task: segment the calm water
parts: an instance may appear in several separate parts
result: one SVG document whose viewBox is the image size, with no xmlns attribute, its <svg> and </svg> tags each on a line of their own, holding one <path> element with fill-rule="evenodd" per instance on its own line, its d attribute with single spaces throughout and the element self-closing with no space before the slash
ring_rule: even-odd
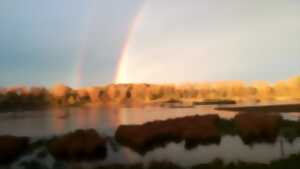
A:
<svg viewBox="0 0 300 169">
<path fill-rule="evenodd" d="M 113 136 L 118 126 L 122 124 L 141 124 L 149 121 L 194 115 L 200 115 L 218 113 L 223 118 L 232 118 L 237 114 L 233 112 L 226 112 L 214 111 L 211 107 L 207 106 L 208 107 L 184 108 L 185 109 L 175 108 L 149 107 L 139 108 L 114 108 L 106 109 L 84 108 L 56 109 L 41 111 L 12 112 L 0 114 L 0 134 L 8 134 L 20 136 L 29 136 L 35 138 L 45 137 L 63 134 L 78 129 L 94 128 L 106 136 Z"/>
<path fill-rule="evenodd" d="M 237 113 L 233 112 L 215 111 L 210 106 L 202 107 L 188 108 L 181 109 L 154 107 L 138 108 L 127 108 L 99 109 L 85 108 L 55 109 L 43 111 L 32 111 L 13 113 L 8 113 L 0 114 L 0 135 L 7 134 L 21 136 L 29 136 L 35 139 L 56 135 L 60 135 L 78 129 L 93 128 L 108 137 L 113 137 L 117 127 L 121 124 L 141 124 L 149 121 L 180 117 L 191 115 L 218 114 L 220 117 L 228 119 L 233 118 Z M 267 163 L 273 160 L 279 159 L 300 152 L 300 138 L 290 143 L 280 136 L 274 144 L 264 143 L 258 143 L 251 146 L 245 145 L 238 136 L 225 136 L 221 138 L 221 143 L 217 145 L 201 145 L 191 150 L 186 150 L 183 143 L 171 143 L 165 146 L 153 150 L 142 156 L 125 147 L 118 145 L 108 144 L 108 157 L 103 161 L 92 163 L 86 165 L 96 165 L 99 163 L 123 163 L 148 162 L 154 160 L 168 160 L 185 166 L 189 166 L 201 163 L 207 163 L 217 158 L 222 159 L 226 162 L 242 161 L 251 162 L 260 162 Z M 281 113 L 285 119 L 298 120 L 300 113 Z M 47 160 L 47 166 L 54 162 L 50 156 Z M 22 158 L 22 160 L 28 160 L 35 157 L 33 155 Z"/>
</svg>

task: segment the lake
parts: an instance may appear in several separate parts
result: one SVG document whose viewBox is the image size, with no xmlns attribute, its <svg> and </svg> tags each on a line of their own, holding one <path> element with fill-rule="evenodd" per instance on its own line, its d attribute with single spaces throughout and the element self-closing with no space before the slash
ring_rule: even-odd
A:
<svg viewBox="0 0 300 169">
<path fill-rule="evenodd" d="M 108 108 L 104 109 L 96 108 L 80 108 L 52 109 L 40 111 L 9 112 L 0 114 L 0 135 L 8 134 L 18 136 L 28 136 L 35 140 L 43 138 L 48 138 L 57 135 L 61 135 L 79 129 L 83 129 L 92 128 L 111 139 L 108 145 L 108 153 L 105 160 L 92 163 L 87 163 L 88 166 L 93 165 L 115 163 L 121 163 L 123 164 L 141 162 L 147 163 L 153 160 L 167 160 L 185 166 L 190 166 L 202 163 L 207 163 L 217 159 L 221 159 L 226 163 L 238 161 L 268 163 L 273 160 L 279 159 L 300 152 L 300 137 L 292 142 L 287 141 L 284 137 L 278 137 L 275 143 L 257 143 L 250 145 L 245 145 L 239 136 L 234 136 L 226 135 L 221 138 L 220 144 L 200 145 L 190 150 L 186 149 L 183 142 L 177 143 L 169 143 L 163 147 L 159 147 L 146 153 L 145 155 L 141 155 L 128 148 L 117 144 L 113 137 L 118 126 L 122 124 L 142 124 L 149 121 L 158 120 L 195 115 L 218 114 L 222 118 L 229 119 L 233 118 L 238 112 L 222 111 L 215 111 L 212 106 L 200 106 L 192 108 L 179 108 L 157 107 L 129 108 Z M 297 120 L 300 115 L 300 113 L 281 113 L 284 119 Z M 49 157 L 47 164 L 51 165 L 54 161 Z M 27 156 L 20 160 L 27 160 L 35 157 Z"/>
</svg>

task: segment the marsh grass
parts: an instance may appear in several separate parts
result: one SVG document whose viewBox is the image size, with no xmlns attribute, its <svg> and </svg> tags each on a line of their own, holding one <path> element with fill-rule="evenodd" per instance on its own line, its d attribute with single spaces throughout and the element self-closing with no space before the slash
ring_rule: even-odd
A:
<svg viewBox="0 0 300 169">
<path fill-rule="evenodd" d="M 29 138 L 25 137 L 19 137 L 4 135 L 5 136 L 0 136 L 0 164 L 6 164 L 10 163 L 23 154 L 29 149 Z"/>
<path fill-rule="evenodd" d="M 143 154 L 147 151 L 151 150 L 153 147 L 162 146 L 170 142 L 179 142 L 184 140 L 187 148 L 191 148 L 199 144 L 204 143 L 202 144 L 217 142 L 217 144 L 220 140 L 220 134 L 217 127 L 216 123 L 218 123 L 219 117 L 216 115 L 208 115 L 204 116 L 192 116 L 180 118 L 171 119 L 162 121 L 155 121 L 146 123 L 142 125 L 129 125 L 121 126 L 117 129 L 115 137 L 118 142 L 123 145 L 128 146 L 138 152 Z M 139 137 L 132 137 L 137 136 Z"/>
<path fill-rule="evenodd" d="M 246 144 L 250 144 L 254 142 L 275 142 L 276 139 L 279 133 L 281 119 L 280 115 L 276 114 L 258 113 L 239 113 L 235 118 L 235 124 L 242 139 Z"/>
<path fill-rule="evenodd" d="M 282 120 L 281 123 L 280 131 L 280 135 L 281 135 L 286 138 L 289 142 L 293 142 L 296 138 L 300 136 L 300 121 L 294 121 Z"/>
<path fill-rule="evenodd" d="M 296 154 L 284 159 L 276 160 L 272 161 L 268 164 L 263 163 L 259 163 L 245 162 L 239 161 L 226 164 L 226 163 L 219 159 L 217 159 L 209 163 L 200 164 L 189 167 L 184 167 L 168 161 L 153 161 L 148 164 L 150 165 L 143 165 L 142 163 L 127 165 L 112 165 L 102 166 L 95 169 L 299 169 L 300 163 L 300 155 Z"/>
<path fill-rule="evenodd" d="M 278 136 L 281 136 L 292 142 L 300 136 L 300 122 L 284 120 L 273 114 L 244 113 L 239 115 L 234 119 L 230 120 L 222 119 L 215 115 L 197 116 L 191 116 L 159 121 L 149 122 L 142 125 L 130 125 L 120 126 L 117 131 L 115 137 L 116 141 L 121 145 L 126 146 L 143 155 L 148 152 L 159 147 L 163 147 L 172 142 L 178 143 L 184 141 L 186 150 L 193 149 L 199 145 L 216 144 L 220 143 L 221 136 L 230 135 L 236 135 L 241 137 L 244 143 L 250 145 L 259 142 L 269 142 L 273 143 Z M 34 142 L 26 144 L 25 148 L 19 151 L 17 143 L 8 142 L 5 136 L 0 136 L 0 150 L 1 160 L 8 158 L 10 162 L 14 161 L 18 156 L 31 153 L 41 149 L 44 150 L 60 160 L 77 160 L 81 161 L 93 159 L 103 159 L 106 155 L 106 146 L 107 138 L 102 137 L 94 130 L 87 130 L 89 131 L 80 130 L 62 136 L 38 140 Z M 254 166 L 258 167 L 264 164 L 252 164 L 238 163 L 231 166 L 238 168 L 241 166 L 248 167 Z M 220 165 L 220 161 L 214 161 L 215 166 Z M 274 164 L 279 165 L 285 161 L 278 161 Z M 197 167 L 210 167 L 206 165 L 194 166 Z M 299 156 L 293 156 L 293 159 L 299 159 Z M 11 152 L 8 156 L 5 152 Z M 13 149 L 8 150 L 9 146 Z M 40 154 L 42 158 L 44 153 Z M 17 154 L 11 154 L 15 152 Z"/>
<path fill-rule="evenodd" d="M 107 150 L 106 143 L 106 139 L 99 134 L 95 130 L 91 129 L 87 130 L 78 130 L 57 138 L 53 140 L 48 143 L 48 149 L 51 154 L 58 159 L 69 160 L 87 160 L 102 159 L 106 157 Z"/>
</svg>

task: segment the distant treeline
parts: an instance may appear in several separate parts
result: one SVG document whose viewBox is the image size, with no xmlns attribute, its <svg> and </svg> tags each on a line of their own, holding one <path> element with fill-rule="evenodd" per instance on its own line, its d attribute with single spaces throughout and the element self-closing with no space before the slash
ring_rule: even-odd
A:
<svg viewBox="0 0 300 169">
<path fill-rule="evenodd" d="M 136 105 L 140 104 L 157 103 L 170 100 L 192 100 L 196 101 L 215 100 L 233 100 L 239 102 L 252 102 L 275 101 L 282 100 L 280 101 L 295 100 L 300 99 L 300 76 L 281 81 L 272 84 L 262 81 L 254 82 L 250 84 L 246 84 L 241 81 L 228 81 L 208 83 L 193 83 L 176 85 L 174 84 L 166 84 L 162 85 L 154 84 L 113 84 L 105 86 L 101 86 L 73 89 L 70 87 L 60 84 L 49 89 L 42 87 L 32 87 L 30 88 L 21 86 L 17 87 L 1 88 L 0 91 L 0 109 L 16 109 L 37 108 L 49 106 L 76 106 L 90 104 L 104 105 L 111 104 L 129 104 Z"/>
</svg>

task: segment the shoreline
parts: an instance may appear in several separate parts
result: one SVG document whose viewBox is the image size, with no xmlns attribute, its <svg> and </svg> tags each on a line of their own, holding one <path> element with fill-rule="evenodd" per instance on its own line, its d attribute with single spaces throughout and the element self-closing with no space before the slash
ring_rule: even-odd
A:
<svg viewBox="0 0 300 169">
<path fill-rule="evenodd" d="M 296 102 L 284 103 L 275 102 L 271 104 L 270 103 L 256 104 L 251 105 L 247 104 L 243 105 L 244 104 L 230 105 L 224 105 L 216 107 L 215 110 L 228 111 L 247 112 L 279 112 L 283 113 L 292 112 L 300 112 L 300 102 Z"/>
</svg>

